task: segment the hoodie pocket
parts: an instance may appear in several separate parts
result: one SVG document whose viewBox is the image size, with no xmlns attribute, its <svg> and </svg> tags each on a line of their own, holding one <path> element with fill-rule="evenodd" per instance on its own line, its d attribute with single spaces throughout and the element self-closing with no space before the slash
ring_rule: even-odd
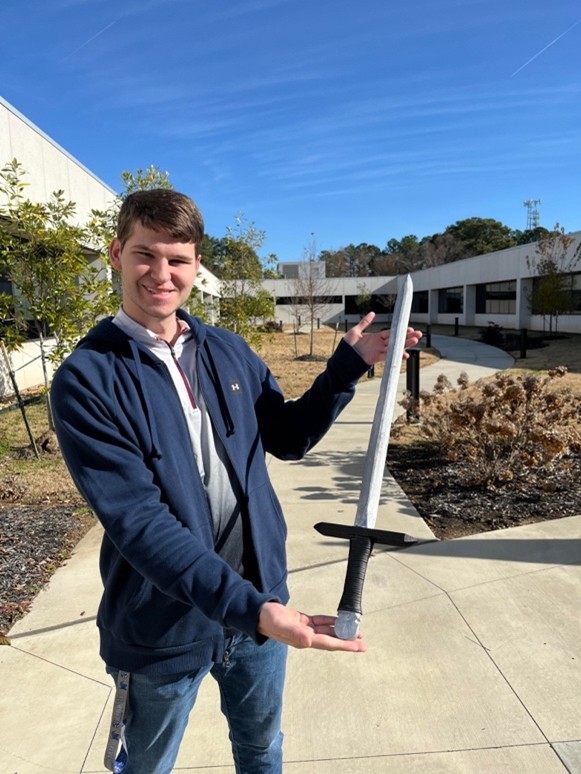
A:
<svg viewBox="0 0 581 774">
<path fill-rule="evenodd" d="M 287 574 L 286 557 L 286 547 L 287 527 L 280 504 L 271 484 L 268 482 L 253 491 L 248 498 L 248 510 L 254 546 L 264 592 L 269 593 L 284 583 Z"/>
</svg>

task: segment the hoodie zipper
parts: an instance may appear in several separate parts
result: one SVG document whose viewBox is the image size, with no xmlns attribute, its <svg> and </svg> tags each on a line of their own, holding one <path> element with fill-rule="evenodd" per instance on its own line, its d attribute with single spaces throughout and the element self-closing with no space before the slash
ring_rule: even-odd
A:
<svg viewBox="0 0 581 774">
<path fill-rule="evenodd" d="M 191 405 L 194 409 L 198 408 L 190 383 L 178 360 L 173 347 L 167 342 L 165 342 L 169 348 L 173 361 L 177 368 L 181 376 L 185 386 Z"/>
</svg>

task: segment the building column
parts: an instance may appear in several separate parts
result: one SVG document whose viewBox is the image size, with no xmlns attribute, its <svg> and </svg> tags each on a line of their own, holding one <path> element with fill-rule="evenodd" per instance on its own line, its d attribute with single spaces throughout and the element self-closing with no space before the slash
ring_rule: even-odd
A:
<svg viewBox="0 0 581 774">
<path fill-rule="evenodd" d="M 428 320 L 429 324 L 434 324 L 438 322 L 439 308 L 439 289 L 431 289 L 427 292 L 429 293 L 428 300 Z"/>
<path fill-rule="evenodd" d="M 515 325 L 516 329 L 528 328 L 530 326 L 531 314 L 530 300 L 532 296 L 533 284 L 533 278 L 518 278 L 516 282 Z"/>
<path fill-rule="evenodd" d="M 474 325 L 474 321 L 476 304 L 476 285 L 464 285 L 463 300 L 464 325 L 469 326 Z"/>
</svg>

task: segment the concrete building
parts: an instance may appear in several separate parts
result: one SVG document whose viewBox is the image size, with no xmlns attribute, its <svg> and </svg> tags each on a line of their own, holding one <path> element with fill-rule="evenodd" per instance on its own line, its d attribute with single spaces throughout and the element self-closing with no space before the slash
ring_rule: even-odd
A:
<svg viewBox="0 0 581 774">
<path fill-rule="evenodd" d="M 413 273 L 414 297 L 412 309 L 412 321 L 417 324 L 455 324 L 457 319 L 460 326 L 486 326 L 491 322 L 510 330 L 542 331 L 548 328 L 548 321 L 531 310 L 532 293 L 538 278 L 537 243 L 531 243 L 438 266 Z M 319 305 L 321 324 L 334 325 L 345 321 L 352 323 L 361 317 L 358 306 L 376 311 L 378 321 L 388 321 L 402 277 L 325 278 L 319 264 L 310 287 L 315 294 L 328 299 L 328 303 Z M 275 317 L 291 325 L 301 315 L 303 323 L 308 313 L 304 297 L 305 281 L 312 267 L 308 264 L 279 264 L 281 279 L 264 281 L 264 286 L 276 298 Z M 570 234 L 571 242 L 560 266 L 567 266 L 576 253 L 580 258 L 570 275 L 571 310 L 559 316 L 558 327 L 560 332 L 581 333 L 581 252 L 581 231 Z"/>
<path fill-rule="evenodd" d="M 325 264 L 317 262 L 279 264 L 278 268 L 281 279 L 263 280 L 263 286 L 275 298 L 275 319 L 286 325 L 304 324 L 309 318 L 312 310 L 315 318 L 322 324 L 331 326 L 356 323 L 360 318 L 363 309 L 376 311 L 378 321 L 388 321 L 397 292 L 397 277 L 375 277 L 329 278 L 324 275 Z"/>
<path fill-rule="evenodd" d="M 532 292 L 539 280 L 537 267 L 538 263 L 537 242 L 474 257 L 416 272 L 412 276 L 414 287 L 414 299 L 411 318 L 417 323 L 448 324 L 454 323 L 457 317 L 460 326 L 486 326 L 490 321 L 507 329 L 518 330 L 525 328 L 532 331 L 544 331 L 549 323 L 540 315 L 534 314 L 531 305 Z M 571 307 L 568 312 L 559 316 L 558 327 L 561 332 L 581 333 L 581 256 L 575 267 L 576 271 L 567 275 L 570 281 L 571 297 Z M 565 267 L 581 248 L 581 231 L 569 235 L 572 239 L 563 261 L 557 265 Z"/>
</svg>

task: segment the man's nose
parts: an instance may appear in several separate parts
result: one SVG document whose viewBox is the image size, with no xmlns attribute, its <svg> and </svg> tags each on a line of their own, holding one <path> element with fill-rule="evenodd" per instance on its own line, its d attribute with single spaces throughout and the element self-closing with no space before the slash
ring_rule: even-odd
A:
<svg viewBox="0 0 581 774">
<path fill-rule="evenodd" d="M 159 283 L 163 283 L 171 279 L 171 275 L 169 262 L 164 258 L 159 258 L 152 264 L 151 269 L 151 274 L 154 279 Z"/>
</svg>

